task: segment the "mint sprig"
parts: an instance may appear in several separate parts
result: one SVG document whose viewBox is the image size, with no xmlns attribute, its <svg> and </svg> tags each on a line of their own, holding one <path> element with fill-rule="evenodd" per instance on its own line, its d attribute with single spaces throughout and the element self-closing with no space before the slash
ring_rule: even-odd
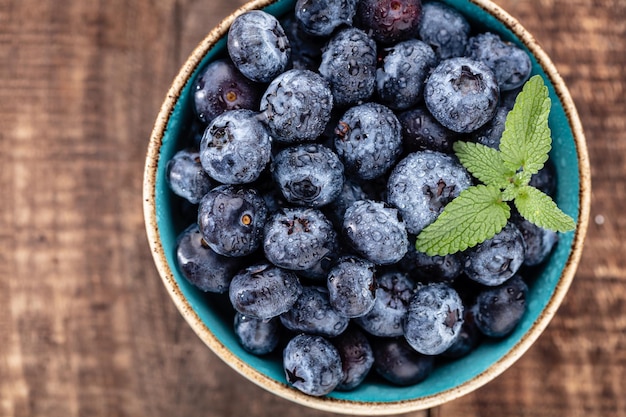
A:
<svg viewBox="0 0 626 417">
<path fill-rule="evenodd" d="M 435 221 L 421 231 L 416 240 L 416 249 L 429 255 L 446 255 L 470 248 L 494 236 L 503 229 L 510 217 L 510 201 L 525 219 L 541 227 L 559 232 L 565 232 L 575 229 L 575 221 L 568 215 L 561 211 L 551 197 L 529 185 L 531 177 L 542 169 L 548 158 L 552 140 L 548 120 L 551 103 L 547 88 L 540 75 L 535 75 L 528 80 L 517 97 L 513 109 L 508 113 L 499 149 L 494 149 L 478 143 L 457 141 L 454 145 L 454 151 L 465 168 L 483 184 L 469 187 L 447 205 Z"/>
</svg>

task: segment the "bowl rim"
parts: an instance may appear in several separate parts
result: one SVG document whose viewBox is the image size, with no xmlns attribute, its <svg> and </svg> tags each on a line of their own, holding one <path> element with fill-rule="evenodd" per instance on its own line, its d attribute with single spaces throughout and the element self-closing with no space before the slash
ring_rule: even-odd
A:
<svg viewBox="0 0 626 417">
<path fill-rule="evenodd" d="M 238 8 L 212 29 L 193 51 L 181 68 L 172 83 L 158 114 L 150 137 L 144 170 L 143 191 L 143 209 L 147 238 L 156 267 L 166 289 L 180 313 L 200 339 L 223 361 L 247 379 L 261 387 L 287 400 L 319 410 L 347 414 L 369 415 L 398 414 L 431 408 L 453 400 L 471 392 L 486 384 L 506 370 L 526 352 L 546 328 L 562 302 L 575 275 L 581 256 L 589 219 L 591 191 L 590 165 L 584 132 L 576 107 L 564 82 L 552 61 L 529 32 L 514 18 L 490 0 L 466 0 L 496 18 L 520 40 L 534 56 L 550 81 L 562 105 L 574 138 L 579 168 L 579 210 L 576 228 L 570 252 L 556 287 L 547 304 L 525 335 L 501 358 L 483 372 L 455 387 L 429 396 L 392 402 L 375 402 L 353 401 L 329 397 L 312 397 L 264 375 L 234 355 L 206 326 L 184 296 L 167 261 L 159 234 L 156 205 L 156 187 L 161 145 L 171 116 L 182 91 L 208 51 L 225 35 L 234 19 L 246 11 L 263 8 L 277 2 L 277 0 L 253 0 Z"/>
</svg>

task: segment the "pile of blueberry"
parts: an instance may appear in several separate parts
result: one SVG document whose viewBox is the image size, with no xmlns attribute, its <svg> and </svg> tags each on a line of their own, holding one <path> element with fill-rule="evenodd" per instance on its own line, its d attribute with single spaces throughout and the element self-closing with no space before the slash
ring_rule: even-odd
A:
<svg viewBox="0 0 626 417">
<path fill-rule="evenodd" d="M 297 0 L 293 12 L 279 18 L 259 10 L 241 14 L 229 29 L 226 53 L 206 66 L 194 81 L 194 106 L 196 116 L 177 154 L 168 162 L 167 179 L 190 225 L 178 238 L 177 257 L 181 273 L 198 289 L 227 297 L 233 308 L 233 329 L 243 348 L 256 355 L 281 355 L 287 382 L 307 394 L 321 396 L 335 390 L 352 390 L 372 373 L 396 385 L 416 384 L 426 378 L 438 361 L 448 361 L 468 354 L 485 338 L 502 338 L 511 333 L 525 312 L 528 288 L 522 276 L 532 276 L 532 268 L 544 261 L 557 241 L 557 234 L 539 228 L 514 215 L 501 233 L 470 250 L 446 256 L 429 256 L 414 249 L 415 236 L 438 216 L 445 206 L 475 181 L 452 154 L 451 145 L 460 138 L 498 147 L 506 116 L 521 86 L 530 77 L 531 65 L 527 52 L 493 34 L 472 28 L 464 16 L 444 3 L 414 0 Z M 549 164 L 531 182 L 549 194 L 554 194 L 554 171 Z"/>
</svg>

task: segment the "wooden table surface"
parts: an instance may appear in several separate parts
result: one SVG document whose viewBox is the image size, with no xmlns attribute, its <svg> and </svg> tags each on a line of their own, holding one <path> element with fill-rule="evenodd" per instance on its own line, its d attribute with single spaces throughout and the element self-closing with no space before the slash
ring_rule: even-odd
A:
<svg viewBox="0 0 626 417">
<path fill-rule="evenodd" d="M 169 298 L 154 267 L 144 231 L 141 194 L 145 152 L 152 125 L 168 87 L 187 55 L 214 25 L 243 0 L 0 0 L 0 311 L 0 416 L 87 416 L 326 416 L 276 397 L 244 379 L 219 360 L 188 327 Z M 538 38 L 569 86 L 586 131 L 592 168 L 593 200 L 587 241 L 577 275 L 556 317 L 533 347 L 509 370 L 479 390 L 434 410 L 414 413 L 410 416 L 626 416 L 626 218 L 623 214 L 626 203 L 626 0 L 496 0 Z"/>
</svg>

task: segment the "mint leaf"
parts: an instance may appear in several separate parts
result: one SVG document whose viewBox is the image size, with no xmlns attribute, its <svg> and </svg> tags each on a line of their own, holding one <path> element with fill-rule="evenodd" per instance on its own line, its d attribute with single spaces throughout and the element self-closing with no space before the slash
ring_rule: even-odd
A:
<svg viewBox="0 0 626 417">
<path fill-rule="evenodd" d="M 502 189 L 508 185 L 508 178 L 514 175 L 515 172 L 507 169 L 498 150 L 489 147 L 478 143 L 457 141 L 453 145 L 454 152 L 464 167 L 476 178 L 485 184 L 495 186 Z"/>
<path fill-rule="evenodd" d="M 519 189 L 518 194 L 514 201 L 516 208 L 523 217 L 532 223 L 540 227 L 558 232 L 566 232 L 575 229 L 575 221 L 569 216 L 559 209 L 555 202 L 547 195 L 536 188 L 528 185 Z"/>
<path fill-rule="evenodd" d="M 522 170 L 533 175 L 540 170 L 548 158 L 548 153 L 551 148 L 551 133 L 548 123 L 548 117 L 551 105 L 551 101 L 546 87 L 541 76 L 535 75 L 528 80 L 517 97 L 514 107 L 507 116 L 505 124 L 505 130 L 501 139 L 500 148 L 505 166 L 514 172 Z"/>
<path fill-rule="evenodd" d="M 492 237 L 505 226 L 510 216 L 510 206 L 501 200 L 501 190 L 495 186 L 477 185 L 466 189 L 457 197 L 449 203 L 435 221 L 425 228 L 417 237 L 415 246 L 418 251 L 424 252 L 430 256 L 451 254 L 474 246 Z"/>
</svg>

